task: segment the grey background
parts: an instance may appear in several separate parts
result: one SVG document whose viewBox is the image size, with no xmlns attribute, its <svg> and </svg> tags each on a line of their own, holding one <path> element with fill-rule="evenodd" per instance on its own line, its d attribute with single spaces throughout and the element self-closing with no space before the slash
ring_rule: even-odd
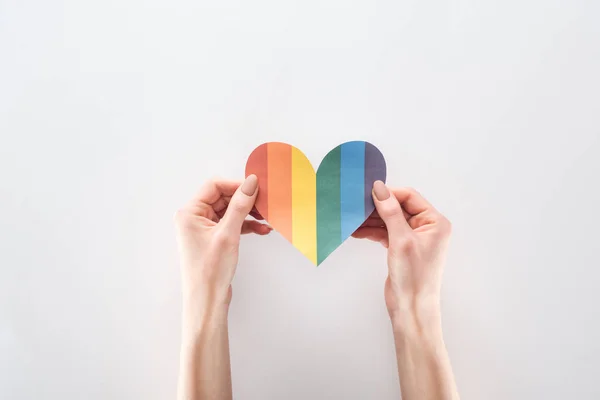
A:
<svg viewBox="0 0 600 400">
<path fill-rule="evenodd" d="M 389 184 L 415 187 L 454 222 L 454 234 L 443 286 L 443 316 L 446 341 L 463 399 L 599 399 L 600 346 L 598 249 L 600 146 L 600 6 L 593 0 L 425 1 L 270 1 L 136 0 L 84 1 L 0 0 L 0 399 L 174 399 L 178 364 L 180 287 L 172 214 L 212 175 L 241 179 L 247 155 L 263 141 L 286 141 L 302 149 L 316 166 L 332 146 L 358 138 L 376 144 L 387 157 Z M 393 399 L 399 396 L 392 336 L 384 304 L 385 252 L 377 245 L 350 239 L 317 270 L 275 233 L 268 238 L 244 237 L 230 318 L 234 394 L 238 399 Z"/>
</svg>

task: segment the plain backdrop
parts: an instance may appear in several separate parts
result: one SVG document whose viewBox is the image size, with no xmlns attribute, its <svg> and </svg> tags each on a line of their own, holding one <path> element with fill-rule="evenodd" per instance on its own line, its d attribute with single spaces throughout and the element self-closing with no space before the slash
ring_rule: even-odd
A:
<svg viewBox="0 0 600 400">
<path fill-rule="evenodd" d="M 600 399 L 599 247 L 600 199 L 600 3 L 594 0 L 300 1 L 111 0 L 87 1 L 0 0 L 0 399 L 174 399 L 176 387 L 180 328 L 180 283 L 172 216 L 209 177 L 243 178 L 246 157 L 262 141 L 285 141 L 302 149 L 315 166 L 332 147 L 349 140 L 367 140 L 379 147 L 387 158 L 389 184 L 415 187 L 453 222 L 454 232 L 443 285 L 443 321 L 446 341 L 463 400 Z M 268 237 L 244 237 L 229 320 L 235 399 L 395 399 L 400 397 L 391 330 L 383 299 L 385 252 L 379 245 L 350 239 L 316 269 L 276 232 Z"/>
</svg>

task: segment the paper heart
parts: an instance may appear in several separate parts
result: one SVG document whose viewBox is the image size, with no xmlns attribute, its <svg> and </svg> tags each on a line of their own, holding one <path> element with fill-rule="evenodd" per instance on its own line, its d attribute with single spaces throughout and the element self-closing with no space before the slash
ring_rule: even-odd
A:
<svg viewBox="0 0 600 400">
<path fill-rule="evenodd" d="M 368 217 L 374 211 L 374 205 L 371 195 L 373 184 L 376 180 L 386 181 L 386 165 L 382 153 L 371 143 L 360 141 L 342 143 L 328 153 L 319 165 L 316 175 L 311 164 L 302 151 L 286 143 L 273 142 L 265 143 L 257 147 L 248 158 L 245 175 L 255 174 L 258 178 L 259 191 L 255 206 L 268 223 L 298 249 L 317 266 L 349 237 Z"/>
</svg>

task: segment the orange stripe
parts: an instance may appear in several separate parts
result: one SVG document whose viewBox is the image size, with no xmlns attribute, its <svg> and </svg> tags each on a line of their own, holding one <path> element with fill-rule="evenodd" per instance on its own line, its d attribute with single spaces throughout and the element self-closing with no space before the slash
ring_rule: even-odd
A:
<svg viewBox="0 0 600 400">
<path fill-rule="evenodd" d="M 292 242 L 292 149 L 290 145 L 284 143 L 270 142 L 268 146 L 267 158 L 268 162 L 268 205 L 269 215 L 268 222 L 281 234 L 289 241 Z"/>
<path fill-rule="evenodd" d="M 245 171 L 246 177 L 253 173 L 257 176 L 259 189 L 255 206 L 261 215 L 265 220 L 268 219 L 268 173 L 267 154 L 268 144 L 266 143 L 257 147 L 251 154 L 247 162 Z"/>
</svg>

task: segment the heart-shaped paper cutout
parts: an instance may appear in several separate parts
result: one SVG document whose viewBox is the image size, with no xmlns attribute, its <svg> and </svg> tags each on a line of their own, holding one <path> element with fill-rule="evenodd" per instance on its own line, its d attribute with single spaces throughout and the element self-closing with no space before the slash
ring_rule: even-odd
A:
<svg viewBox="0 0 600 400">
<path fill-rule="evenodd" d="M 272 142 L 261 144 L 250 155 L 246 165 L 246 175 L 255 174 L 258 178 L 259 191 L 255 206 L 265 220 L 316 265 L 320 264 L 356 230 L 369 216 L 375 208 L 371 195 L 373 184 L 376 180 L 386 181 L 386 165 L 382 153 L 371 143 L 360 141 L 342 143 L 328 153 L 319 165 L 316 175 L 311 164 L 302 151 L 286 143 Z"/>
</svg>

